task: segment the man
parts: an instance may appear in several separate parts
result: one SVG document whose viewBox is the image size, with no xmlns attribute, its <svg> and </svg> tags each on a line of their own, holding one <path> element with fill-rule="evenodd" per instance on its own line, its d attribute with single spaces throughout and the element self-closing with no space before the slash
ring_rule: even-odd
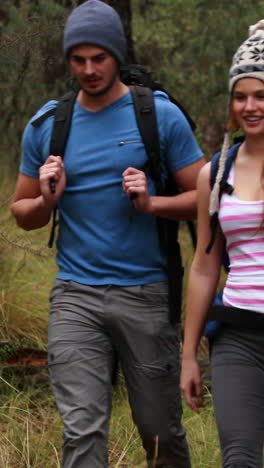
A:
<svg viewBox="0 0 264 468">
<path fill-rule="evenodd" d="M 164 172 L 169 168 L 183 193 L 170 197 L 155 196 L 155 184 L 142 170 L 147 157 L 137 125 L 130 90 L 120 81 L 119 68 L 125 57 L 126 43 L 120 19 L 114 9 L 99 0 L 89 0 L 73 10 L 67 21 L 64 32 L 64 53 L 73 74 L 81 85 L 74 107 L 71 129 L 64 158 L 48 154 L 53 117 L 49 117 L 36 129 L 29 123 L 23 135 L 23 156 L 12 211 L 20 227 L 27 230 L 40 228 L 48 223 L 54 206 L 57 202 L 60 214 L 60 226 L 57 244 L 57 262 L 59 270 L 51 296 L 51 309 L 49 325 L 49 367 L 56 401 L 64 423 L 64 446 L 63 459 L 65 468 L 107 468 L 107 442 L 111 403 L 111 378 L 116 354 L 120 360 L 126 383 L 132 412 L 145 448 L 149 467 L 189 468 L 190 462 L 184 429 L 181 425 L 181 400 L 179 388 L 179 326 L 170 324 L 168 317 L 168 304 L 166 262 L 160 246 L 155 216 L 183 219 L 193 218 L 196 211 L 196 177 L 204 161 L 187 122 L 177 107 L 162 93 L 155 94 Z M 52 100 L 37 113 L 37 117 L 58 104 Z M 50 191 L 50 179 L 56 182 L 55 194 Z M 132 203 L 135 207 L 133 218 L 129 216 Z"/>
</svg>

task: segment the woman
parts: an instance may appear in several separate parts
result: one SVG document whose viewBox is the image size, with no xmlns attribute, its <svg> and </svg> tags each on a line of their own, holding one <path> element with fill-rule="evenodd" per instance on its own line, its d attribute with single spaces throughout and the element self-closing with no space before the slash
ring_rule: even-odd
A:
<svg viewBox="0 0 264 468">
<path fill-rule="evenodd" d="M 187 404 L 197 413 L 203 405 L 203 389 L 197 357 L 197 348 L 207 320 L 219 319 L 219 307 L 211 306 L 218 283 L 225 241 L 230 260 L 229 271 L 223 293 L 223 307 L 220 306 L 221 316 L 219 326 L 214 336 L 210 340 L 212 387 L 214 405 L 221 446 L 223 464 L 223 468 L 263 468 L 264 418 L 264 19 L 255 25 L 250 27 L 250 36 L 239 48 L 234 57 L 229 76 L 230 105 L 226 134 L 219 161 L 218 171 L 212 192 L 210 185 L 210 162 L 201 170 L 198 181 L 198 243 L 189 277 L 187 297 L 187 306 L 182 364 L 181 387 Z M 221 181 L 227 157 L 231 133 L 239 128 L 243 130 L 244 140 L 235 150 L 236 157 L 232 165 L 228 178 L 228 190 L 220 195 Z M 210 227 L 210 215 L 212 220 L 217 221 L 215 239 Z"/>
</svg>

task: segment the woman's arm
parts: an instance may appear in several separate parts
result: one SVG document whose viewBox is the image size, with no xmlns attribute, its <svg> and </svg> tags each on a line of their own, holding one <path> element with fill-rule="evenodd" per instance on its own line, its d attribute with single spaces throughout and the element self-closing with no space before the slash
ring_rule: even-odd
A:
<svg viewBox="0 0 264 468">
<path fill-rule="evenodd" d="M 210 187 L 210 162 L 200 171 L 198 179 L 198 241 L 188 280 L 187 295 L 187 302 L 182 363 L 181 386 L 186 402 L 194 411 L 199 412 L 199 407 L 202 406 L 202 385 L 199 368 L 196 356 L 199 343 L 204 327 L 208 309 L 214 297 L 219 278 L 223 246 L 223 236 L 219 227 L 218 229 L 216 239 L 211 251 L 208 255 L 206 252 L 206 248 L 209 242 L 211 234 L 210 229 L 209 205 Z"/>
</svg>

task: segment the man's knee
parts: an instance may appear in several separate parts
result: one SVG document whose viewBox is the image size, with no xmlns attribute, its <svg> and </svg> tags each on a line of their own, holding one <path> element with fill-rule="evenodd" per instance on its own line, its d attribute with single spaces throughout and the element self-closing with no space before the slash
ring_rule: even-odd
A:
<svg viewBox="0 0 264 468">
<path fill-rule="evenodd" d="M 179 440 L 185 439 L 186 433 L 180 422 L 179 425 L 172 425 L 164 426 L 157 424 L 147 425 L 149 424 L 139 424 L 138 429 L 140 434 L 143 439 L 151 441 L 158 441 L 162 446 L 169 445 L 175 440 Z"/>
<path fill-rule="evenodd" d="M 157 460 L 153 466 L 165 468 L 183 467 L 187 468 L 191 467 L 190 462 L 189 451 L 185 431 L 181 425 L 178 427 L 171 426 L 167 428 L 161 428 L 154 434 L 146 429 L 141 435 L 143 441 L 143 445 L 146 451 L 149 467 L 152 467 L 153 459 Z"/>
</svg>

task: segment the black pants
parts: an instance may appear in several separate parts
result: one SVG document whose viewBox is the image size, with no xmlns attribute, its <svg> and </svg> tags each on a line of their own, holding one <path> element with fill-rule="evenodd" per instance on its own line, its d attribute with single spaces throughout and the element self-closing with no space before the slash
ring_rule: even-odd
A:
<svg viewBox="0 0 264 468">
<path fill-rule="evenodd" d="M 221 445 L 223 464 L 223 468 L 263 468 L 264 416 L 264 333 L 263 329 L 248 330 L 247 328 L 242 329 L 232 326 L 224 325 L 217 336 L 213 339 L 211 353 L 212 389 L 217 423 Z"/>
</svg>

